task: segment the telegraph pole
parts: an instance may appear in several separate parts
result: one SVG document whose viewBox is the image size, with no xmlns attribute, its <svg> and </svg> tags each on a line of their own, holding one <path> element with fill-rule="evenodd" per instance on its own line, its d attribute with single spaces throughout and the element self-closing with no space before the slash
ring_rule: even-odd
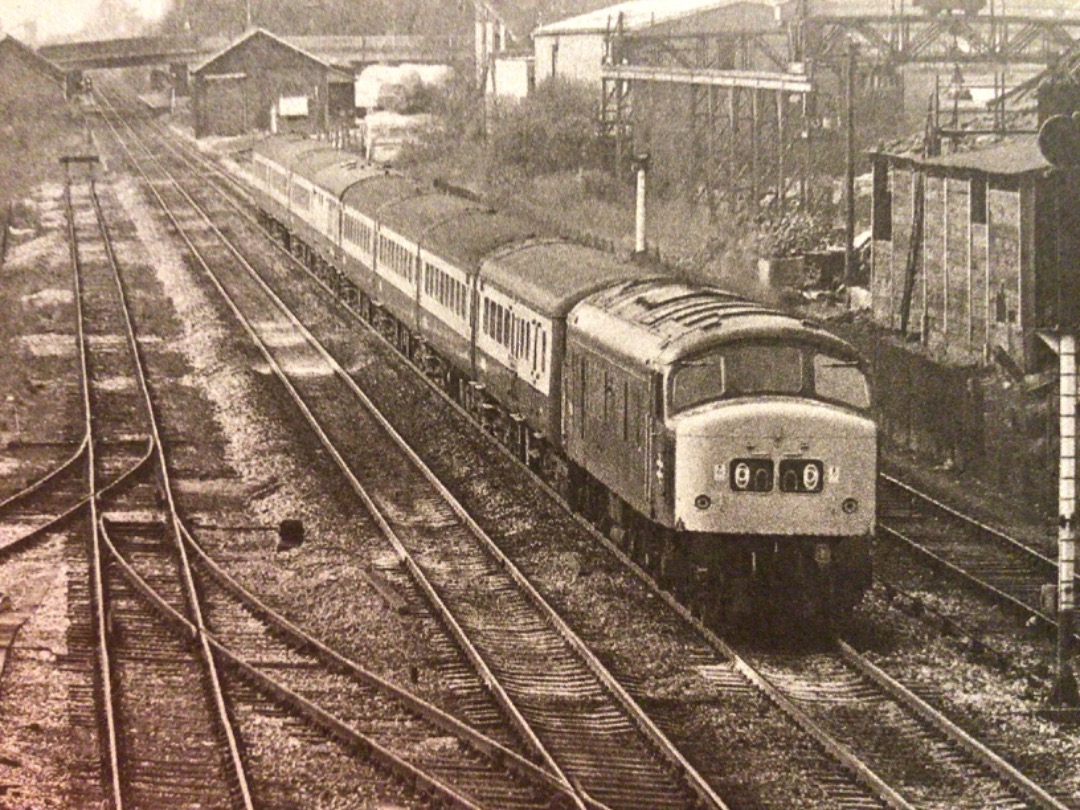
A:
<svg viewBox="0 0 1080 810">
<path fill-rule="evenodd" d="M 845 229 L 845 248 L 844 281 L 849 288 L 854 282 L 855 268 L 854 240 L 855 236 L 855 135 L 854 112 L 856 45 L 854 41 L 849 39 L 845 67 L 845 204 L 846 208 Z"/>
</svg>

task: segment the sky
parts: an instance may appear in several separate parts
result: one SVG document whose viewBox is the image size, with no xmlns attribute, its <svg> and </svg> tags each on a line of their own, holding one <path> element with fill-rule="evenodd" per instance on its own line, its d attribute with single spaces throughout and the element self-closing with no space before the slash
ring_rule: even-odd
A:
<svg viewBox="0 0 1080 810">
<path fill-rule="evenodd" d="M 0 27 L 6 32 L 20 35 L 19 26 L 29 20 L 37 20 L 39 39 L 76 32 L 94 15 L 101 0 L 0 0 Z M 148 20 L 157 20 L 168 7 L 170 0 L 123 0 L 123 2 Z"/>
</svg>

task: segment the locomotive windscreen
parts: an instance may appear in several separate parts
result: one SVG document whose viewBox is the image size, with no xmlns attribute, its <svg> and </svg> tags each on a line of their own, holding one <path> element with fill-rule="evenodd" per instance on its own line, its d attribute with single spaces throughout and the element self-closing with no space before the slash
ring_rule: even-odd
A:
<svg viewBox="0 0 1080 810">
<path fill-rule="evenodd" d="M 863 410 L 869 407 L 869 392 L 865 377 L 857 363 L 825 354 L 803 346 L 749 342 L 727 345 L 722 351 L 681 363 L 671 376 L 668 413 L 675 414 L 719 399 L 765 395 L 809 396 Z"/>
</svg>

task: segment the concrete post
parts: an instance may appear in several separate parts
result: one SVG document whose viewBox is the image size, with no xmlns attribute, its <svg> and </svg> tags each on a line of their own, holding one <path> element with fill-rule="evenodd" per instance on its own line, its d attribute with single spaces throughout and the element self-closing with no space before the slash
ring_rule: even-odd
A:
<svg viewBox="0 0 1080 810">
<path fill-rule="evenodd" d="M 647 171 L 649 163 L 649 153 L 635 155 L 633 162 L 637 178 L 636 194 L 635 239 L 634 255 L 643 256 L 647 250 L 646 233 L 646 187 Z"/>
<path fill-rule="evenodd" d="M 1080 706 L 1075 676 L 1072 671 L 1070 657 L 1075 613 L 1076 503 L 1077 444 L 1076 440 L 1077 388 L 1076 337 L 1070 333 L 1061 335 L 1059 352 L 1060 372 L 1059 386 L 1060 418 L 1059 528 L 1058 595 L 1058 625 L 1056 678 L 1050 702 L 1059 706 Z"/>
</svg>

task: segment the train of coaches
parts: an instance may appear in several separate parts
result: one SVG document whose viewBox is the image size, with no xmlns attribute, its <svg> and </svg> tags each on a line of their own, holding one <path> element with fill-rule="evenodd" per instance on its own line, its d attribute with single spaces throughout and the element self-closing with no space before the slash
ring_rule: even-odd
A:
<svg viewBox="0 0 1080 810">
<path fill-rule="evenodd" d="M 814 324 L 715 288 L 678 280 L 662 270 L 539 232 L 534 224 L 462 194 L 448 193 L 311 140 L 273 135 L 255 145 L 245 173 L 264 225 L 360 313 L 597 524 L 703 616 L 728 623 L 761 618 L 828 620 L 851 609 L 870 583 L 869 539 L 874 525 L 877 442 L 864 368 L 852 347 Z"/>
</svg>

